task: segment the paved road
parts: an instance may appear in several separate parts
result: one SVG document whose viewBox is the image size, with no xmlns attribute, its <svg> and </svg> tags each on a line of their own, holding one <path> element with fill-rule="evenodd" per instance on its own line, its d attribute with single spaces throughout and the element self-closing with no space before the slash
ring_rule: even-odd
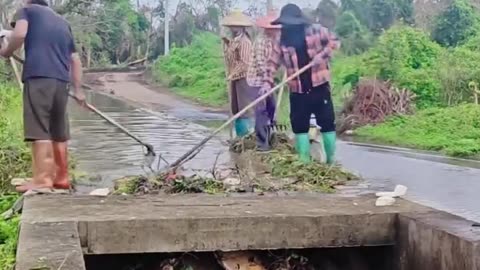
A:
<svg viewBox="0 0 480 270">
<path fill-rule="evenodd" d="M 402 184 L 409 188 L 407 198 L 420 203 L 456 214 L 480 222 L 480 163 L 473 161 L 465 161 L 445 158 L 440 156 L 404 151 L 398 149 L 386 150 L 370 147 L 353 145 L 347 142 L 341 142 L 338 146 L 338 159 L 344 167 L 361 175 L 371 185 L 374 190 L 385 188 L 393 189 L 395 185 Z"/>
</svg>

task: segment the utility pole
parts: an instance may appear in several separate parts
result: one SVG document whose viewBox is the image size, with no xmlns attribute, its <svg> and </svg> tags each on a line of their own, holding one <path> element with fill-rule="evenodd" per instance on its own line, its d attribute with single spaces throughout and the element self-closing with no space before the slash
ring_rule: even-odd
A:
<svg viewBox="0 0 480 270">
<path fill-rule="evenodd" d="M 169 53 L 169 20 L 170 20 L 168 11 L 169 9 L 169 0 L 165 0 L 164 13 L 165 11 L 164 24 L 165 28 L 164 39 L 164 55 L 168 55 Z"/>
</svg>

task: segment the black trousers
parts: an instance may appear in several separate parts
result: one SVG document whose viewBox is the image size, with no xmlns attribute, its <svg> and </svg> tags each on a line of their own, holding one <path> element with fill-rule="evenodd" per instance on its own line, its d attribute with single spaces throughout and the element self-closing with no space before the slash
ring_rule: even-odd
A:
<svg viewBox="0 0 480 270">
<path fill-rule="evenodd" d="M 295 134 L 308 133 L 310 126 L 310 122 L 311 114 L 314 114 L 316 119 L 317 125 L 321 127 L 321 132 L 331 132 L 335 131 L 335 116 L 333 103 L 332 102 L 329 82 L 314 88 L 309 93 L 290 93 L 290 117 L 292 129 Z"/>
</svg>

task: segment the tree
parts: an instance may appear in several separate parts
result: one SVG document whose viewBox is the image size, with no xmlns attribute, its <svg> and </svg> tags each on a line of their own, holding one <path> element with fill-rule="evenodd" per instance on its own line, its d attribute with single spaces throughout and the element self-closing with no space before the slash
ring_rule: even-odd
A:
<svg viewBox="0 0 480 270">
<path fill-rule="evenodd" d="M 357 54 L 364 52 L 371 46 L 373 40 L 372 35 L 365 26 L 362 25 L 352 12 L 348 11 L 342 14 L 338 19 L 337 24 L 335 28 L 335 32 L 341 37 L 342 41 L 342 51 L 348 55 Z"/>
<path fill-rule="evenodd" d="M 346 11 L 352 12 L 361 24 L 365 26 L 371 31 L 378 35 L 382 33 L 385 30 L 392 26 L 395 21 L 401 20 L 408 24 L 412 24 L 414 22 L 413 15 L 413 0 L 341 0 L 341 7 L 342 13 Z"/>
<path fill-rule="evenodd" d="M 393 1 L 379 0 L 369 0 L 369 6 L 371 11 L 370 14 L 370 28 L 374 33 L 379 34 L 384 30 L 389 28 L 397 18 L 395 11 L 395 4 Z"/>
<path fill-rule="evenodd" d="M 339 7 L 338 6 L 334 1 L 330 0 L 322 0 L 319 4 L 316 10 L 316 17 L 318 22 L 324 26 L 328 28 L 332 29 L 335 27 L 337 16 L 339 11 Z"/>
<path fill-rule="evenodd" d="M 355 16 L 352 11 L 346 11 L 339 17 L 338 22 L 336 26 L 335 31 L 340 37 L 346 37 L 354 33 L 360 32 L 362 27 L 362 26 L 358 20 Z"/>
<path fill-rule="evenodd" d="M 478 18 L 474 8 L 469 3 L 464 0 L 455 0 L 449 7 L 436 18 L 436 22 L 432 32 L 432 36 L 435 41 L 444 46 L 450 47 L 451 46 L 455 46 L 464 42 L 477 32 Z"/>
</svg>

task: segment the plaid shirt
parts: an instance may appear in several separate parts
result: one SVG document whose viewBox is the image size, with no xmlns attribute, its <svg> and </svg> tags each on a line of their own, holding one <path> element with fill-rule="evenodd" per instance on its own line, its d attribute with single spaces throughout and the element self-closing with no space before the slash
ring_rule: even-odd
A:
<svg viewBox="0 0 480 270">
<path fill-rule="evenodd" d="M 231 81 L 240 79 L 245 78 L 247 74 L 248 64 L 251 52 L 251 42 L 247 35 L 241 34 L 233 39 L 228 45 L 224 45 L 224 54 L 227 67 L 227 72 L 228 80 Z"/>
<path fill-rule="evenodd" d="M 250 86 L 255 87 L 260 87 L 263 85 L 263 81 L 266 72 L 267 62 L 270 57 L 272 50 L 274 41 L 264 36 L 258 37 L 254 43 L 252 52 L 249 63 L 247 74 L 247 81 Z"/>
<path fill-rule="evenodd" d="M 312 60 L 316 56 L 322 59 L 319 63 L 315 64 L 312 68 L 312 82 L 314 88 L 330 81 L 329 61 L 334 50 L 340 48 L 340 41 L 335 35 L 326 28 L 318 24 L 306 27 L 306 41 L 308 54 Z M 272 87 L 274 83 L 274 76 L 277 69 L 283 64 L 286 68 L 288 77 L 289 77 L 299 70 L 297 53 L 294 47 L 286 47 L 277 42 L 273 47 L 272 53 L 268 61 L 263 83 L 267 83 Z M 296 93 L 303 93 L 311 89 L 302 89 L 300 77 L 295 78 L 288 83 L 291 92 Z"/>
</svg>

